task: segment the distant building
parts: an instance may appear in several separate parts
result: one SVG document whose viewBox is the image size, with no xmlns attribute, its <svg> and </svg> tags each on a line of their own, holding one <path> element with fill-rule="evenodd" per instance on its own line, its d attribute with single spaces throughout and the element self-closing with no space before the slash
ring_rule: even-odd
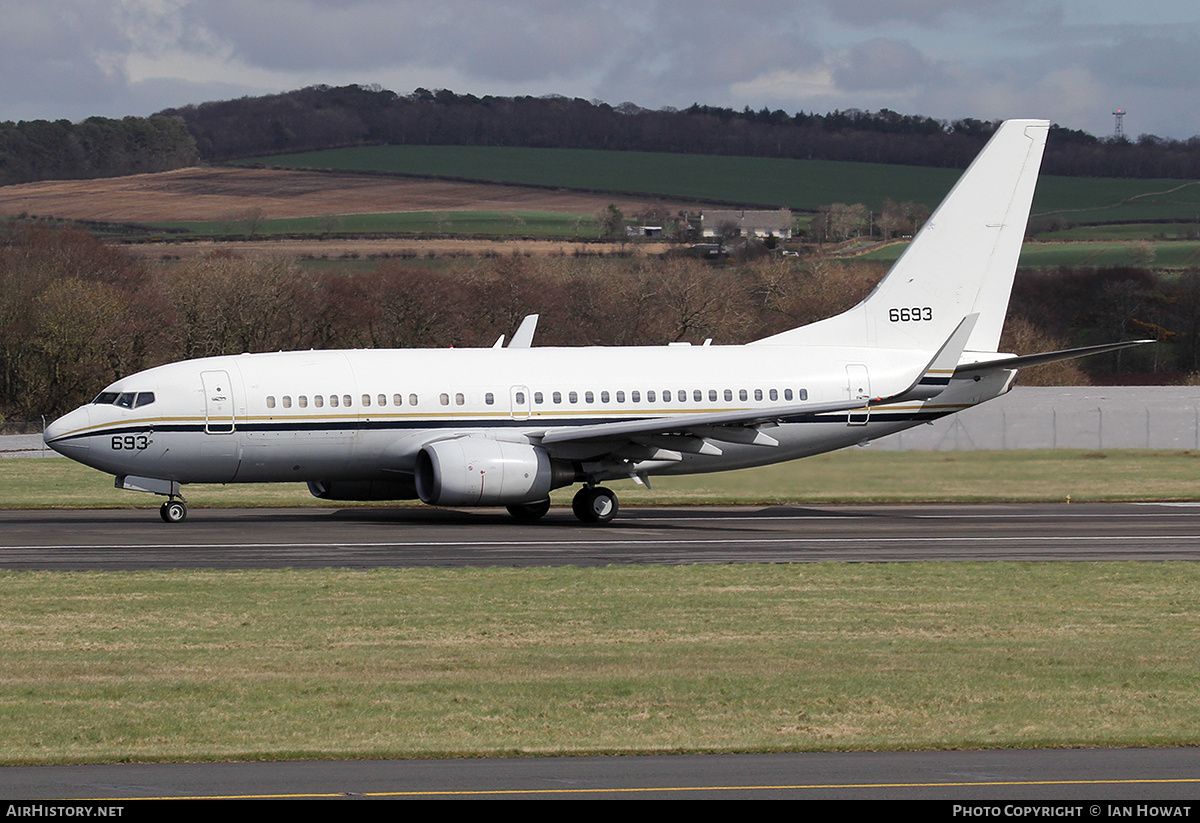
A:
<svg viewBox="0 0 1200 823">
<path fill-rule="evenodd" d="M 638 225 L 639 226 L 626 226 L 626 232 L 627 236 L 661 237 L 663 234 L 663 226 Z"/>
<path fill-rule="evenodd" d="M 787 208 L 777 210 L 706 210 L 702 216 L 702 237 L 716 237 L 721 233 L 722 227 L 736 225 L 742 237 L 765 237 L 769 235 L 782 239 L 790 239 L 792 235 L 792 212 Z"/>
</svg>

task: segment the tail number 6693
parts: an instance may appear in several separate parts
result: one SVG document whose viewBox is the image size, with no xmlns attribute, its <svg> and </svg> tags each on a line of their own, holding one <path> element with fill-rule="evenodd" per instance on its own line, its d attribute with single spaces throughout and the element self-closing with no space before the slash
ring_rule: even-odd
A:
<svg viewBox="0 0 1200 823">
<path fill-rule="evenodd" d="M 904 308 L 890 308 L 888 313 L 890 322 L 932 321 L 932 307 L 906 307 Z"/>
</svg>

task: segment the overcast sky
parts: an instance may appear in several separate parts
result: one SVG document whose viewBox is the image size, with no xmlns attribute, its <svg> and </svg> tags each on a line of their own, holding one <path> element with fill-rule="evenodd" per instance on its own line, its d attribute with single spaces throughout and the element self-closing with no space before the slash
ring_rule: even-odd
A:
<svg viewBox="0 0 1200 823">
<path fill-rule="evenodd" d="M 283 91 L 314 84 L 379 84 L 403 95 L 418 87 L 476 94 L 525 95 L 558 94 L 654 108 L 704 104 L 824 113 L 836 109 L 892 110 L 947 119 L 1037 117 L 1102 136 L 1113 133 L 1113 109 L 1124 109 L 1126 133 L 1182 138 L 1200 134 L 1200 5 L 1194 0 L 745 0 L 674 2 L 647 0 L 142 0 L 0 0 L 0 120 L 145 115 L 169 106 Z"/>
</svg>

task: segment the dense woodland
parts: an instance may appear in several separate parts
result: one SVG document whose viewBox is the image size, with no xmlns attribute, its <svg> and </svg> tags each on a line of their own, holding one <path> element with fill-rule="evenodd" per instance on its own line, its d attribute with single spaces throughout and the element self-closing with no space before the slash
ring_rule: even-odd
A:
<svg viewBox="0 0 1200 823">
<path fill-rule="evenodd" d="M 404 96 L 375 86 L 314 86 L 281 94 L 205 103 L 166 110 L 149 118 L 90 118 L 80 123 L 33 121 L 0 123 L 0 185 L 44 179 L 89 178 L 177 168 L 200 161 L 217 162 L 276 153 L 362 145 L 399 144 L 514 146 L 602 149 L 855 161 L 964 168 L 998 124 L 971 119 L 948 121 L 884 110 L 872 113 L 855 110 L 813 114 L 694 105 L 686 109 L 647 110 L 632 103 L 612 104 L 559 96 L 493 97 L 420 89 Z M 1135 140 L 1101 139 L 1077 130 L 1052 128 L 1042 172 L 1077 176 L 1192 179 L 1200 177 L 1200 137 L 1179 141 L 1144 135 Z"/>
<path fill-rule="evenodd" d="M 285 349 L 354 347 L 485 346 L 514 331 L 524 314 L 541 313 L 537 345 L 658 345 L 673 341 L 741 343 L 834 314 L 861 299 L 884 272 L 885 266 L 815 259 L 806 263 L 773 257 L 715 266 L 695 259 L 529 257 L 459 258 L 428 265 L 383 260 L 368 272 L 311 271 L 288 259 L 245 259 L 229 253 L 166 264 L 140 261 L 83 233 L 22 222 L 6 224 L 0 237 L 0 413 L 16 419 L 58 414 L 89 399 L 111 380 L 162 363 L 199 356 Z M 1163 276 L 1139 268 L 1019 273 L 1002 348 L 1022 353 L 1142 336 L 1163 339 L 1160 345 L 1023 372 L 1022 382 L 1080 383 L 1092 380 L 1126 382 L 1143 373 L 1163 382 L 1200 369 L 1200 272 Z"/>
<path fill-rule="evenodd" d="M 162 171 L 194 165 L 199 159 L 192 136 L 179 118 L 155 116 L 149 118 L 129 117 L 119 120 L 95 117 L 73 124 L 66 120 L 46 121 L 0 122 L 0 185 L 51 179 L 85 179 Z"/>
</svg>

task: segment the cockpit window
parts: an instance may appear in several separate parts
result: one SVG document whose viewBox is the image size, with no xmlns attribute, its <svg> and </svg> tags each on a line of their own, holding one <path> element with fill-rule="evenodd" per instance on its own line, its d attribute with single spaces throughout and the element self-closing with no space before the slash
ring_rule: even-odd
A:
<svg viewBox="0 0 1200 823">
<path fill-rule="evenodd" d="M 121 408 L 131 409 L 149 405 L 155 401 L 155 394 L 151 392 L 102 392 L 91 402 L 98 405 L 115 405 Z"/>
</svg>

